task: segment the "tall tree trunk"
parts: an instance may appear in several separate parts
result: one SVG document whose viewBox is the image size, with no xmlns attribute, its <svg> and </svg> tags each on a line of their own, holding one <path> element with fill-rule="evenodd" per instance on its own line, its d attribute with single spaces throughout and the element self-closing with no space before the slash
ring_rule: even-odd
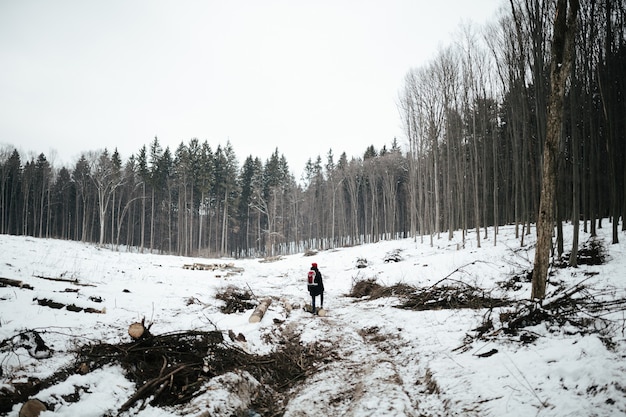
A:
<svg viewBox="0 0 626 417">
<path fill-rule="evenodd" d="M 563 107 L 566 79 L 570 75 L 575 37 L 576 20 L 579 7 L 578 0 L 569 0 L 569 14 L 568 10 L 568 0 L 558 0 L 557 3 L 551 52 L 551 68 L 550 72 L 551 88 L 548 103 L 548 117 L 547 130 L 545 139 L 541 198 L 537 224 L 537 245 L 535 254 L 531 298 L 541 299 L 545 297 L 550 250 L 552 245 L 552 234 L 554 227 L 554 206 L 556 194 L 557 158 L 563 118 Z"/>
<path fill-rule="evenodd" d="M 225 190 L 224 200 L 224 204 L 222 224 L 221 249 L 221 255 L 225 255 L 227 250 L 228 242 L 227 236 L 228 232 L 228 193 L 229 191 L 227 187 Z"/>
<path fill-rule="evenodd" d="M 472 117 L 472 130 L 473 152 L 473 160 L 474 164 L 473 169 L 473 186 L 474 216 L 476 239 L 477 248 L 481 248 L 480 225 L 480 217 L 479 188 L 478 182 L 479 168 L 477 139 L 476 115 L 474 111 Z"/>
<path fill-rule="evenodd" d="M 145 231 L 145 210 L 146 194 L 145 179 L 142 184 L 142 193 L 141 216 L 141 229 L 140 246 L 140 250 L 143 254 L 144 247 Z"/>
<path fill-rule="evenodd" d="M 497 237 L 499 225 L 498 194 L 498 182 L 499 178 L 498 173 L 498 159 L 497 136 L 497 126 L 494 121 L 494 125 L 492 127 L 492 155 L 493 189 L 493 220 L 494 234 L 493 243 L 495 247 L 497 243 Z M 494 99 L 494 105 L 497 106 L 497 105 Z M 494 108 L 494 112 L 498 111 Z"/>
<path fill-rule="evenodd" d="M 154 240 L 155 218 L 155 190 L 154 183 L 151 188 L 151 203 L 150 226 L 150 253 L 152 253 L 154 249 Z"/>
<path fill-rule="evenodd" d="M 579 218 L 580 214 L 579 201 L 579 192 L 580 188 L 579 181 L 579 167 L 580 163 L 579 158 L 579 131 L 576 126 L 576 118 L 578 106 L 578 89 L 572 88 L 571 94 L 571 135 L 572 157 L 572 224 L 573 230 L 572 243 L 572 247 L 569 258 L 569 265 L 573 267 L 577 266 L 578 245 L 579 237 Z M 576 67 L 574 58 L 572 68 Z M 576 72 L 572 69 L 572 76 Z"/>
</svg>

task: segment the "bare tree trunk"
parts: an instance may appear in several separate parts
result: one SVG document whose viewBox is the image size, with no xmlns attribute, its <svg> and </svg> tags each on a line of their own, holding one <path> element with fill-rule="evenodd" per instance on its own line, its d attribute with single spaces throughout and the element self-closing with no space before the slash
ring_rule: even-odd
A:
<svg viewBox="0 0 626 417">
<path fill-rule="evenodd" d="M 481 248 L 480 227 L 480 218 L 479 189 L 478 183 L 479 167 L 478 157 L 477 136 L 476 122 L 475 118 L 476 118 L 475 112 L 473 112 L 472 117 L 472 130 L 473 152 L 473 186 L 474 216 L 476 239 L 477 247 Z"/>
<path fill-rule="evenodd" d="M 151 191 L 151 202 L 150 235 L 150 253 L 152 253 L 154 249 L 154 240 L 155 218 L 155 193 L 154 184 L 152 184 Z"/>
<path fill-rule="evenodd" d="M 577 263 L 579 236 L 579 228 L 580 206 L 579 193 L 581 188 L 579 176 L 580 174 L 580 157 L 579 153 L 580 131 L 577 127 L 576 118 L 584 115 L 578 112 L 579 106 L 578 100 L 580 93 L 579 85 L 572 82 L 572 87 L 570 95 L 571 99 L 570 104 L 571 123 L 572 169 L 572 224 L 573 230 L 572 243 L 572 247 L 568 261 L 570 266 L 576 267 Z M 576 58 L 572 58 L 572 80 L 575 76 Z M 584 122 L 581 122 L 581 129 L 584 129 Z"/>
<path fill-rule="evenodd" d="M 225 190 L 224 202 L 223 215 L 222 224 L 221 249 L 221 255 L 225 255 L 227 250 L 228 242 L 227 238 L 228 228 L 228 187 Z"/>
<path fill-rule="evenodd" d="M 142 184 L 142 196 L 143 194 L 141 209 L 141 229 L 140 246 L 140 250 L 143 254 L 144 247 L 145 231 L 145 206 L 146 196 L 145 179 Z"/>
<path fill-rule="evenodd" d="M 551 51 L 551 90 L 548 102 L 548 119 L 544 150 L 542 189 L 537 225 L 537 246 L 535 254 L 531 297 L 541 299 L 545 298 L 547 276 L 554 223 L 554 205 L 556 193 L 557 159 L 563 116 L 563 105 L 566 81 L 571 71 L 577 14 L 579 7 L 578 0 L 569 0 L 569 14 L 568 10 L 568 0 L 558 0 L 554 25 L 553 40 Z"/>
<path fill-rule="evenodd" d="M 492 147 L 493 191 L 493 220 L 494 234 L 493 243 L 495 247 L 497 244 L 497 239 L 499 224 L 499 218 L 498 201 L 499 197 L 498 192 L 498 182 L 499 178 L 498 173 L 498 159 L 497 136 L 497 126 L 494 120 L 494 126 L 492 126 Z M 497 105 L 494 99 L 494 105 L 498 106 Z M 498 111 L 495 108 L 494 111 Z"/>
</svg>

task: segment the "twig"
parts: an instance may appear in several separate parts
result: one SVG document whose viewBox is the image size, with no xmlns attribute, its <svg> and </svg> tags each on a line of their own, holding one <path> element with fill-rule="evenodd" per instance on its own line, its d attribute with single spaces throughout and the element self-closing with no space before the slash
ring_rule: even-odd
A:
<svg viewBox="0 0 626 417">
<path fill-rule="evenodd" d="M 246 281 L 246 286 L 247 286 L 250 292 L 255 300 L 259 301 L 258 297 L 256 296 L 251 288 L 247 282 Z"/>
<path fill-rule="evenodd" d="M 446 280 L 451 276 L 456 273 L 460 271 L 464 268 L 468 266 L 473 265 L 479 262 L 483 262 L 485 261 L 476 260 L 461 266 L 457 268 L 446 276 L 441 279 L 426 289 L 429 290 L 433 288 L 442 282 Z M 455 281 L 465 285 L 473 289 L 477 290 L 477 288 L 476 287 L 464 282 L 459 280 L 455 280 L 451 279 L 453 281 Z"/>
<path fill-rule="evenodd" d="M 536 391 L 525 376 L 517 366 L 505 352 L 505 354 L 513 366 L 517 371 L 525 383 L 526 384 L 522 383 L 522 387 L 523 386 L 538 400 L 542 408 L 547 408 L 549 404 L 545 401 L 540 398 Z M 514 378 L 519 380 L 512 372 L 511 374 Z M 504 367 L 508 370 L 508 368 Z"/>
</svg>

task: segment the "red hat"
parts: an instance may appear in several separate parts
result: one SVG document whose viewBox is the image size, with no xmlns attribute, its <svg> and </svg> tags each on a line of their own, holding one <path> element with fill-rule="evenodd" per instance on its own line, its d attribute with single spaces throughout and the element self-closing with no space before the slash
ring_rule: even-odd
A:
<svg viewBox="0 0 626 417">
<path fill-rule="evenodd" d="M 317 268 L 318 267 L 317 263 L 313 262 L 312 265 L 312 267 Z"/>
</svg>

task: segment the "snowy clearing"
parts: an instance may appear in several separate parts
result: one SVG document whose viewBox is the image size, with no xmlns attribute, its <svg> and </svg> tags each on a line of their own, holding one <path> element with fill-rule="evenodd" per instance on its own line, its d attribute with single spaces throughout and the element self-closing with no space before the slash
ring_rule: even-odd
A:
<svg viewBox="0 0 626 417">
<path fill-rule="evenodd" d="M 428 239 L 389 241 L 319 252 L 312 256 L 292 255 L 274 261 L 192 258 L 123 252 L 75 242 L 0 235 L 2 251 L 0 298 L 0 414 L 16 417 L 24 401 L 14 402 L 20 391 L 28 389 L 49 408 L 41 416 L 122 416 L 161 417 L 170 416 L 267 415 L 260 405 L 274 402 L 272 415 L 381 416 L 613 416 L 626 414 L 626 343 L 625 330 L 626 244 L 610 245 L 610 228 L 607 221 L 597 240 L 607 252 L 605 264 L 552 269 L 545 306 L 552 304 L 553 319 L 514 321 L 530 303 L 530 283 L 526 278 L 532 267 L 535 233 L 525 237 L 526 246 L 521 247 L 513 226 L 500 227 L 495 247 L 492 228 L 479 249 L 471 232 L 463 246 L 458 232 L 452 241 L 442 234 L 430 247 Z M 217 354 L 230 351 L 243 361 L 222 373 L 201 372 L 193 395 L 184 404 L 159 406 L 153 395 L 128 402 L 143 386 L 130 378 L 129 369 L 112 362 L 81 371 L 77 351 L 103 343 L 110 349 L 132 348 L 127 326 L 144 318 L 154 336 L 193 332 L 205 336 L 219 331 L 224 341 L 207 341 L 215 353 L 192 352 L 204 357 L 199 369 L 216 369 Z M 303 372 L 284 384 L 259 379 L 273 371 L 266 367 L 271 355 L 289 348 L 301 355 Z M 304 278 L 311 262 L 317 262 L 324 277 L 326 317 L 316 317 L 301 309 L 309 299 Z M 486 301 L 503 300 L 503 304 L 492 308 L 444 307 L 468 296 L 464 289 L 487 296 Z M 247 320 L 259 299 L 272 297 L 272 303 L 259 324 Z M 228 312 L 224 295 L 237 290 L 252 297 Z M 356 283 L 376 284 L 379 295 L 349 296 Z M 416 294 L 429 290 L 428 295 L 446 294 L 446 300 L 421 301 Z M 58 376 L 43 389 L 35 389 L 38 382 L 47 381 L 60 370 L 76 369 Z M 39 334 L 48 351 L 33 346 L 35 334 Z M 571 225 L 564 225 L 566 249 L 570 243 Z M 201 270 L 183 268 L 196 263 L 213 267 Z M 437 301 L 445 303 L 431 309 L 422 309 Z M 589 235 L 581 232 L 581 242 L 589 241 Z M 169 389 L 164 378 L 162 391 Z"/>
</svg>

